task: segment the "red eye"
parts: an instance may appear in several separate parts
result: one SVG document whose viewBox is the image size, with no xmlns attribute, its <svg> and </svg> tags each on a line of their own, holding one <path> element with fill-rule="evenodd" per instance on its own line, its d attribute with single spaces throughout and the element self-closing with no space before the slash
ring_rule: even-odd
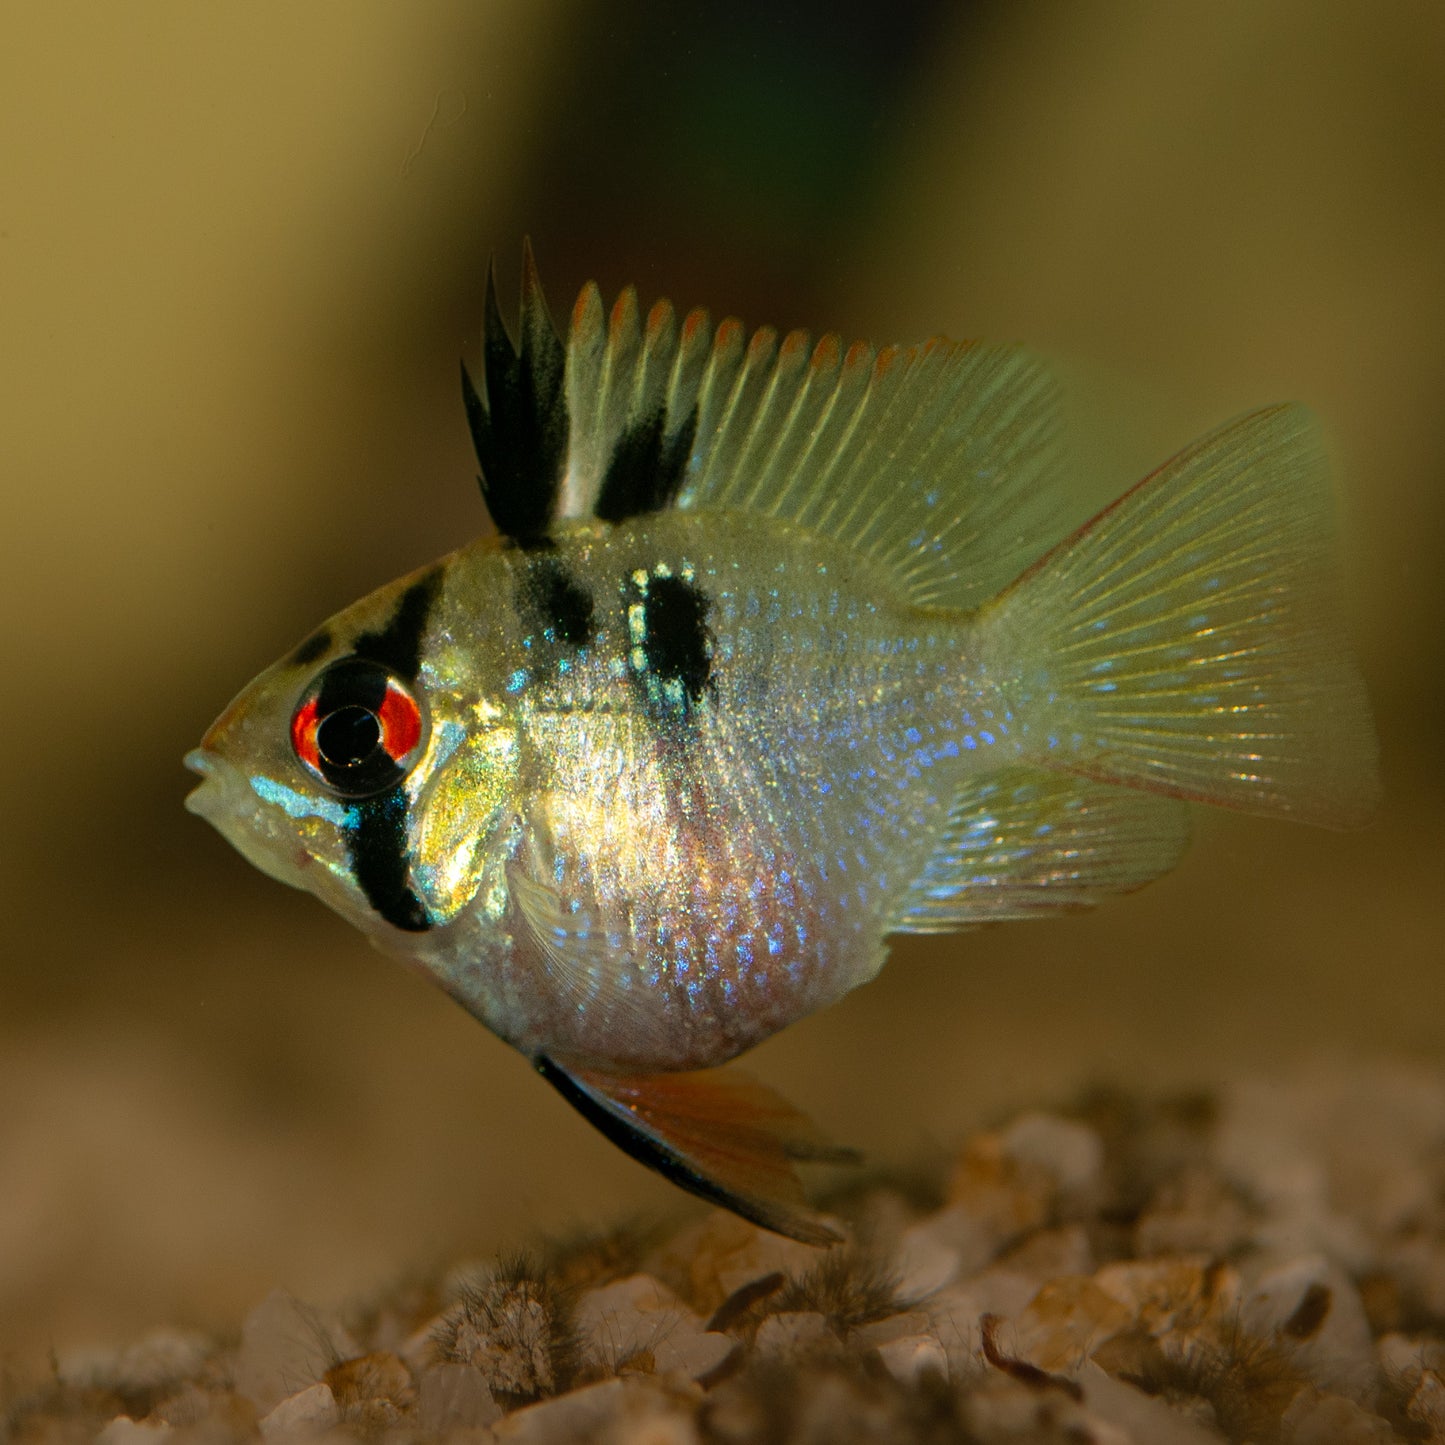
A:
<svg viewBox="0 0 1445 1445">
<path fill-rule="evenodd" d="M 293 752 L 306 769 L 336 792 L 352 797 L 365 797 L 400 783 L 418 758 L 426 727 L 421 703 L 404 682 L 379 664 L 354 658 L 334 664 L 310 683 L 293 713 L 290 732 Z"/>
<path fill-rule="evenodd" d="M 381 745 L 394 762 L 400 765 L 402 761 L 420 742 L 422 731 L 422 720 L 419 704 L 394 678 L 390 678 L 377 716 L 381 727 Z"/>
</svg>

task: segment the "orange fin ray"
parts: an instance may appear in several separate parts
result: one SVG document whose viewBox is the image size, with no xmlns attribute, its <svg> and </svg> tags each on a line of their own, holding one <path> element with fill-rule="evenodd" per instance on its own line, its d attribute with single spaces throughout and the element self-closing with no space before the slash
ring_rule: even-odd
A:
<svg viewBox="0 0 1445 1445">
<path fill-rule="evenodd" d="M 565 1068 L 544 1055 L 534 1061 L 538 1072 L 592 1124 L 627 1153 L 687 1191 L 770 1230 L 811 1245 L 841 1243 L 843 1235 L 808 1206 L 793 1163 L 800 1160 L 837 1163 L 858 1162 L 857 1152 L 831 1144 L 807 1116 L 745 1073 L 728 1068 L 634 1076 L 613 1076 L 578 1068 Z"/>
</svg>

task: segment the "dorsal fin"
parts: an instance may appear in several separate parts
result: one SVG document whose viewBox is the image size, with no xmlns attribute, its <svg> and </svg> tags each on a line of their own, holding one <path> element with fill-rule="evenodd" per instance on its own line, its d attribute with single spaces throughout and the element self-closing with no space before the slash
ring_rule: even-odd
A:
<svg viewBox="0 0 1445 1445">
<path fill-rule="evenodd" d="M 483 389 L 478 393 L 463 363 L 461 370 L 464 405 L 481 471 L 479 480 L 485 502 L 499 533 L 529 545 L 543 541 L 555 515 L 567 448 L 568 426 L 563 392 L 565 353 L 545 303 L 530 244 L 524 243 L 519 347 L 512 340 L 497 306 L 494 265 L 489 266 L 485 305 Z"/>
<path fill-rule="evenodd" d="M 654 304 L 644 322 L 631 287 L 606 312 L 596 284 L 585 285 L 573 309 L 565 351 L 551 329 L 528 249 L 524 261 L 521 349 L 513 348 L 489 298 L 486 355 L 488 407 L 468 397 L 489 506 L 500 530 L 526 539 L 561 521 L 594 517 L 613 522 L 666 508 L 751 510 L 843 542 L 891 569 L 908 599 L 919 605 L 975 606 L 996 592 L 1057 538 L 1055 473 L 1059 411 L 1053 379 L 1037 361 L 1017 348 L 936 339 L 907 349 L 873 347 L 762 327 L 749 337 L 736 319 L 713 325 L 706 311 L 693 310 L 679 323 L 669 302 Z M 504 456 L 503 432 L 532 451 L 525 457 Z M 560 393 L 555 364 L 564 356 Z"/>
</svg>

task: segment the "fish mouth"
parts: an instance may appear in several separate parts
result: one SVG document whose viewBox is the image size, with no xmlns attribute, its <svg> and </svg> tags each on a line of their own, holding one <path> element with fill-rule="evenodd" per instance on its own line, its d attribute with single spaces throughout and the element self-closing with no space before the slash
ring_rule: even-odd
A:
<svg viewBox="0 0 1445 1445">
<path fill-rule="evenodd" d="M 214 821 L 216 806 L 219 802 L 220 780 L 218 773 L 219 760 L 203 748 L 197 748 L 187 752 L 182 761 L 185 768 L 201 777 L 202 782 L 185 797 L 184 804 L 187 810 L 210 821 Z"/>
</svg>

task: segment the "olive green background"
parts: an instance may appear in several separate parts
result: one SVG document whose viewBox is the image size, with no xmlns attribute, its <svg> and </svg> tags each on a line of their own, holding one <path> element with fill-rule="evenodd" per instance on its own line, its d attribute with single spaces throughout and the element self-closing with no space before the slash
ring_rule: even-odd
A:
<svg viewBox="0 0 1445 1445">
<path fill-rule="evenodd" d="M 815 35 L 763 7 L 558 3 L 133 3 L 6 5 L 0 77 L 0 581 L 3 591 L 3 942 L 0 946 L 0 1370 L 163 1323 L 225 1324 L 276 1283 L 321 1301 L 344 1299 L 434 1262 L 676 1201 L 673 1193 L 597 1136 L 481 1027 L 310 901 L 270 883 L 183 809 L 180 758 L 235 689 L 329 612 L 485 526 L 459 400 L 456 358 L 474 344 L 489 253 L 510 296 L 528 230 L 559 316 L 587 277 L 762 321 L 910 342 L 936 331 L 1027 341 L 1058 360 L 1071 385 L 1082 514 L 1217 421 L 1262 402 L 1300 397 L 1320 411 L 1337 461 L 1349 607 L 1379 718 L 1388 802 L 1374 827 L 1346 836 L 1231 816 L 1200 816 L 1194 850 L 1176 875 L 1092 915 L 899 945 L 880 980 L 758 1050 L 754 1067 L 841 1136 L 888 1162 L 926 1157 L 1000 1109 L 1062 1097 L 1093 1078 L 1155 1087 L 1359 1054 L 1438 1062 L 1445 1042 L 1442 674 L 1445 410 L 1445 8 L 1434 2 L 900 4 L 895 50 L 843 12 Z"/>
</svg>

